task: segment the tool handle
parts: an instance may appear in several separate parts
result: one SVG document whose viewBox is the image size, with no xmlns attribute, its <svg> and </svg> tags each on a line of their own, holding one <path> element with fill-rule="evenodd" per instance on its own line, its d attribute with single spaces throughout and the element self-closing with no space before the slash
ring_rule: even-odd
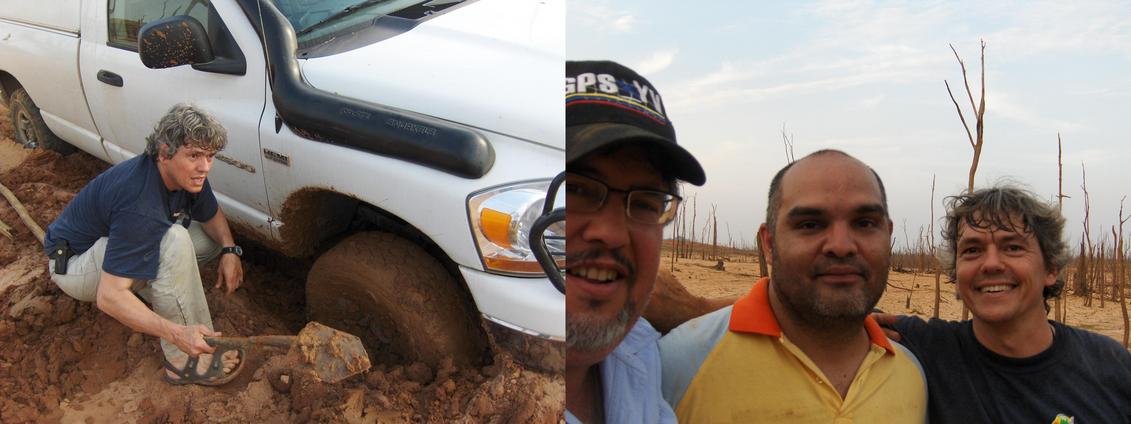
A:
<svg viewBox="0 0 1131 424">
<path fill-rule="evenodd" d="M 204 337 L 205 341 L 213 346 L 222 345 L 241 347 L 262 346 L 267 346 L 283 348 L 290 348 L 297 338 L 296 336 L 284 336 L 275 335 L 271 336 L 232 337 Z"/>
</svg>

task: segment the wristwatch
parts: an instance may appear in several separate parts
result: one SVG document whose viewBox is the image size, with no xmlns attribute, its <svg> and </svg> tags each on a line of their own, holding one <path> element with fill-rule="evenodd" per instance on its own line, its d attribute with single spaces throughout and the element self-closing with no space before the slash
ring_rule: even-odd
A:
<svg viewBox="0 0 1131 424">
<path fill-rule="evenodd" d="M 226 254 L 230 254 L 228 253 L 234 254 L 238 257 L 242 257 L 243 251 L 241 247 L 237 245 L 233 246 L 223 247 L 221 250 L 221 255 Z"/>
</svg>

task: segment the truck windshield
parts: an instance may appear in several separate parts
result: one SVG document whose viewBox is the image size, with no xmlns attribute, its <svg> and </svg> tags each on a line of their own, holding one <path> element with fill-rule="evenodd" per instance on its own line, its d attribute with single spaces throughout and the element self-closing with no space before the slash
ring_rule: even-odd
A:
<svg viewBox="0 0 1131 424">
<path fill-rule="evenodd" d="M 300 43 L 307 39 L 320 37 L 328 33 L 371 21 L 382 16 L 398 14 L 398 12 L 409 11 L 426 15 L 435 10 L 443 9 L 462 0 L 338 0 L 322 1 L 300 0 L 272 0 L 293 26 Z"/>
</svg>

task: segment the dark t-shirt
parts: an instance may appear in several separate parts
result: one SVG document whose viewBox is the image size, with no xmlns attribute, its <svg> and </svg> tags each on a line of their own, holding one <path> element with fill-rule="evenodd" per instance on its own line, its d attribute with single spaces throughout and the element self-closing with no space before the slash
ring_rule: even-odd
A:
<svg viewBox="0 0 1131 424">
<path fill-rule="evenodd" d="M 142 154 L 112 167 L 98 176 L 79 192 L 62 213 L 48 228 L 45 238 L 45 253 L 54 251 L 57 239 L 67 240 L 75 256 L 84 252 L 102 237 L 109 237 L 102 269 L 110 274 L 131 279 L 151 280 L 156 277 L 160 253 L 160 241 L 174 221 L 174 213 L 191 210 L 191 219 L 199 221 L 209 221 L 217 212 L 217 202 L 206 178 L 202 192 L 194 194 L 181 190 L 171 192 L 165 187 L 153 158 Z"/>
<path fill-rule="evenodd" d="M 1131 353 L 1111 338 L 1050 321 L 1056 330 L 1052 346 L 1043 352 L 1028 358 L 1011 358 L 996 354 L 976 341 L 972 328 L 972 321 L 955 322 L 932 319 L 928 322 L 916 317 L 903 316 L 897 320 L 895 327 L 902 337 L 902 343 L 917 355 L 926 373 L 929 393 L 929 415 L 931 423 L 1053 423 L 1058 416 L 1075 419 L 1074 423 L 1131 423 Z"/>
</svg>

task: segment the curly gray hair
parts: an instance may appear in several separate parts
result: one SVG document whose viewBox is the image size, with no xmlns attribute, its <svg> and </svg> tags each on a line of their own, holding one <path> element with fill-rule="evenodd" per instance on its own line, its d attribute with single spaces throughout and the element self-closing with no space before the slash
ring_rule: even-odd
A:
<svg viewBox="0 0 1131 424">
<path fill-rule="evenodd" d="M 1032 234 L 1038 242 L 1046 270 L 1052 272 L 1062 271 L 1071 259 L 1067 242 L 1063 237 L 1065 219 L 1054 205 L 1042 201 L 1032 192 L 1009 185 L 999 185 L 981 189 L 972 192 L 946 198 L 947 213 L 942 231 L 944 247 L 939 253 L 941 263 L 952 281 L 956 281 L 955 268 L 960 225 L 964 223 L 969 227 L 983 229 L 997 228 L 1023 234 Z M 1058 279 L 1056 283 L 1043 289 L 1046 311 L 1049 307 L 1046 300 L 1059 296 L 1064 286 L 1064 281 Z"/>
<path fill-rule="evenodd" d="M 162 158 L 172 158 L 181 146 L 192 146 L 215 152 L 224 149 L 227 143 L 227 131 L 212 115 L 190 104 L 183 103 L 173 106 L 159 121 L 152 134 L 146 137 L 147 143 L 145 153 L 156 159 L 160 153 Z M 163 155 L 159 146 L 166 146 Z"/>
</svg>

